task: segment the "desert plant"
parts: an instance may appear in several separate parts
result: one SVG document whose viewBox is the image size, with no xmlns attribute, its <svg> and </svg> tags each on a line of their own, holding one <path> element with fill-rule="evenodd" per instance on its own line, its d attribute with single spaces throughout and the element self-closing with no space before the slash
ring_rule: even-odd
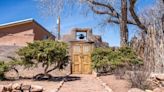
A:
<svg viewBox="0 0 164 92">
<path fill-rule="evenodd" d="M 142 60 L 139 59 L 133 50 L 129 47 L 122 47 L 117 49 L 107 48 L 95 48 L 95 49 L 92 53 L 92 66 L 94 70 L 95 68 L 97 72 L 107 72 L 115 70 L 122 68 L 130 68 L 137 65 L 141 65 L 142 64 Z"/>
<path fill-rule="evenodd" d="M 9 69 L 9 66 L 3 62 L 1 60 L 0 65 L 0 80 L 3 80 L 4 78 L 5 71 L 6 73 Z"/>
<path fill-rule="evenodd" d="M 6 62 L 2 61 L 0 61 L 0 80 L 6 79 L 5 78 L 5 73 L 11 70 L 13 70 L 17 73 L 17 77 L 19 77 L 19 73 L 17 69 L 16 68 L 17 65 L 22 65 L 22 62 L 15 59 L 14 60 Z"/>
<path fill-rule="evenodd" d="M 39 78 L 44 76 L 48 76 L 50 77 L 52 76 L 48 74 L 48 73 L 56 69 L 62 69 L 67 65 L 68 61 L 68 56 L 67 45 L 66 43 L 52 40 L 45 40 L 41 41 L 36 41 L 32 43 L 28 43 L 28 45 L 26 47 L 22 48 L 18 51 L 18 55 L 19 55 L 23 63 L 26 68 L 35 67 L 37 67 L 39 63 L 41 63 L 43 68 L 44 68 L 44 73 L 40 74 L 39 74 L 34 78 Z"/>
</svg>

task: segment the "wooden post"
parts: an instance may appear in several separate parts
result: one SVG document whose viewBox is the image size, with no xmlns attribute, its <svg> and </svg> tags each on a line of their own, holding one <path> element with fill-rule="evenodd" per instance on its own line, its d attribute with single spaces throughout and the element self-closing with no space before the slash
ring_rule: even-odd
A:
<svg viewBox="0 0 164 92">
<path fill-rule="evenodd" d="M 58 40 L 60 40 L 60 16 L 58 16 L 57 24 L 58 26 Z"/>
<path fill-rule="evenodd" d="M 164 15 L 163 13 L 162 20 L 162 28 L 164 34 Z"/>
</svg>

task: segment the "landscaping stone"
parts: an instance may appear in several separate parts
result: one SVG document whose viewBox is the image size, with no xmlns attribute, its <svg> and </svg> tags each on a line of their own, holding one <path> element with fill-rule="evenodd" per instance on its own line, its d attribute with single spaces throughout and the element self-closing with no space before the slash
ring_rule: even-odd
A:
<svg viewBox="0 0 164 92">
<path fill-rule="evenodd" d="M 21 92 L 21 90 L 12 90 L 12 92 Z M 24 92 L 24 91 L 23 90 L 23 92 Z"/>
<path fill-rule="evenodd" d="M 8 92 L 12 91 L 12 85 L 14 84 L 10 84 L 5 86 L 4 85 L 4 89 L 5 91 L 3 92 L 8 91 L 10 91 Z"/>
<path fill-rule="evenodd" d="M 145 90 L 145 92 L 154 92 L 151 90 Z"/>
<path fill-rule="evenodd" d="M 20 90 L 21 89 L 21 85 L 23 84 L 14 83 L 12 86 L 12 89 L 16 90 Z"/>
<path fill-rule="evenodd" d="M 132 88 L 127 92 L 146 92 L 142 90 L 137 88 Z"/>
<path fill-rule="evenodd" d="M 0 92 L 4 92 L 4 85 L 0 85 Z"/>
<path fill-rule="evenodd" d="M 21 87 L 22 90 L 30 90 L 31 86 L 32 85 L 29 85 L 25 84 L 24 86 L 24 83 Z"/>
<path fill-rule="evenodd" d="M 31 87 L 30 91 L 33 92 L 42 92 L 43 91 L 43 87 L 35 85 L 31 85 Z"/>
<path fill-rule="evenodd" d="M 156 88 L 152 91 L 155 92 L 164 92 L 164 87 L 159 87 L 161 88 Z"/>
<path fill-rule="evenodd" d="M 156 79 L 162 81 L 164 81 L 164 74 L 158 74 L 157 76 L 156 74 Z"/>
</svg>

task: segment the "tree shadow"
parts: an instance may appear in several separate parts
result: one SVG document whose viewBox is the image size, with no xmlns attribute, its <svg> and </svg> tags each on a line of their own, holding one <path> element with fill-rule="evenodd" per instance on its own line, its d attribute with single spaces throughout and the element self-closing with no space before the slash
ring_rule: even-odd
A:
<svg viewBox="0 0 164 92">
<path fill-rule="evenodd" d="M 4 79 L 4 81 L 15 81 L 24 80 L 28 80 L 41 81 L 48 81 L 59 82 L 63 80 L 66 82 L 74 81 L 79 80 L 81 80 L 81 77 L 75 76 L 45 76 L 37 78 L 34 78 L 37 76 L 31 77 L 24 77 L 20 76 L 19 79 Z"/>
<path fill-rule="evenodd" d="M 67 82 L 72 81 L 81 80 L 81 77 L 77 76 L 66 76 L 65 78 L 65 82 Z"/>
</svg>

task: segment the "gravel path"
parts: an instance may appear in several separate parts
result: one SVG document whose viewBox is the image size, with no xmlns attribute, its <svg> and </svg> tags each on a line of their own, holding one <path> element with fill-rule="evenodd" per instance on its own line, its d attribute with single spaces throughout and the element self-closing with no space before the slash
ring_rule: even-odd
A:
<svg viewBox="0 0 164 92">
<path fill-rule="evenodd" d="M 92 75 L 72 75 L 68 78 L 68 82 L 65 82 L 63 86 L 62 87 L 59 92 L 106 92 L 104 88 L 98 80 Z"/>
</svg>

